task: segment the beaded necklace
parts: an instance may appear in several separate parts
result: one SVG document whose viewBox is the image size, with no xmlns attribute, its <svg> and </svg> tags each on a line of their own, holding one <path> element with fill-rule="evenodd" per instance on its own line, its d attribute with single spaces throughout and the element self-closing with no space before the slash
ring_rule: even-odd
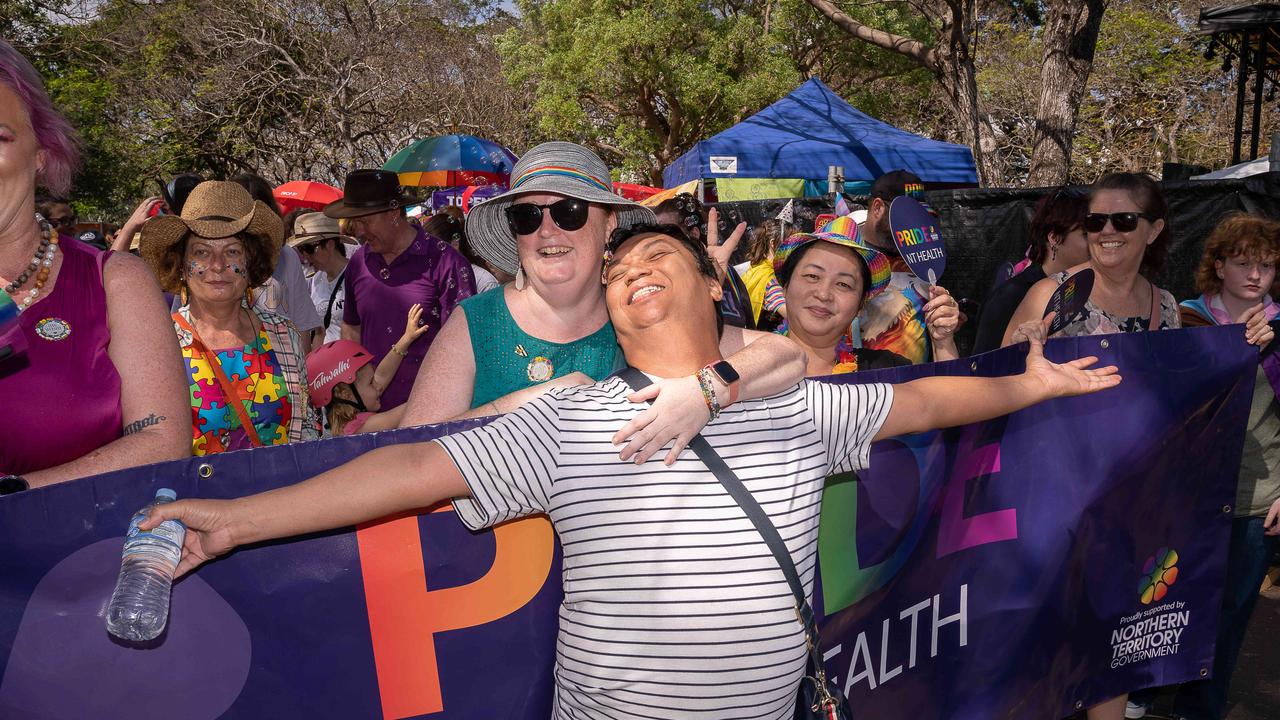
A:
<svg viewBox="0 0 1280 720">
<path fill-rule="evenodd" d="M 58 246 L 58 238 L 52 231 L 51 225 L 40 215 L 36 213 L 36 219 L 41 231 L 41 241 L 32 259 L 24 271 L 4 288 L 4 292 L 12 296 L 20 288 L 35 274 L 35 285 L 17 301 L 19 311 L 23 311 L 38 298 L 41 290 L 47 282 Z"/>
</svg>

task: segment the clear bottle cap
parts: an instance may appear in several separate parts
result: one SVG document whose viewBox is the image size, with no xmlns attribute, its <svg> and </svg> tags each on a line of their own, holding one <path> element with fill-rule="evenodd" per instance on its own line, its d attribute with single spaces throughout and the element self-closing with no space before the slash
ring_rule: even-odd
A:
<svg viewBox="0 0 1280 720">
<path fill-rule="evenodd" d="M 167 499 L 171 501 L 176 500 L 176 492 L 169 488 L 159 488 L 156 492 L 155 496 L 157 499 L 162 498 Z"/>
</svg>

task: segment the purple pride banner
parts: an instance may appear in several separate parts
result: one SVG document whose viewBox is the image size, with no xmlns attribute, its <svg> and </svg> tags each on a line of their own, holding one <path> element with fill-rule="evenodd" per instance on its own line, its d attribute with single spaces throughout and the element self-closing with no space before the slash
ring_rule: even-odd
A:
<svg viewBox="0 0 1280 720">
<path fill-rule="evenodd" d="M 824 643 L 829 668 L 862 716 L 876 718 L 1058 718 L 1133 689 L 1200 679 L 1212 672 L 1213 649 L 1240 458 L 1258 354 L 1244 343 L 1240 326 L 1212 328 L 1053 340 L 1046 353 L 1057 362 L 1093 354 L 1121 369 L 1122 385 L 1096 395 L 1052 401 L 992 422 L 877 443 L 861 483 L 832 479 L 824 496 L 819 554 Z M 1000 375 L 1021 370 L 1021 353 L 1011 348 L 949 363 L 856 374 L 855 381 L 906 380 L 929 373 Z"/>
<path fill-rule="evenodd" d="M 1122 386 L 1094 396 L 1052 401 L 992 422 L 878 442 L 860 482 L 835 477 L 827 485 L 819 544 L 820 575 L 815 593 L 829 672 L 844 687 L 859 718 L 1057 718 L 1127 690 L 1200 678 L 1210 671 L 1235 483 L 1258 357 L 1235 326 L 1052 341 L 1047 352 L 1054 360 L 1093 354 L 1122 368 Z M 175 585 L 169 629 L 149 648 L 125 647 L 109 639 L 103 623 L 128 518 L 163 485 L 183 497 L 234 497 L 297 482 L 380 445 L 433 438 L 479 424 L 471 421 L 160 463 L 0 498 L 0 718 L 133 718 L 150 714 L 187 718 L 547 718 L 551 700 L 560 571 L 558 546 L 545 519 L 529 518 L 480 534 L 469 533 L 447 509 L 245 548 L 200 569 Z M 1021 371 L 1024 349 L 1008 348 L 975 358 L 832 378 L 835 382 L 904 381 L 924 375 L 1001 375 Z"/>
</svg>

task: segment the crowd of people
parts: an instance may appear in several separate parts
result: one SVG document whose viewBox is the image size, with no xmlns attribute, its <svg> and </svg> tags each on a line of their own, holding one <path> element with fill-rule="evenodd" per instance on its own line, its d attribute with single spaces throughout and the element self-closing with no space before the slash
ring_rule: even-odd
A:
<svg viewBox="0 0 1280 720">
<path fill-rule="evenodd" d="M 1169 212 L 1159 183 L 1141 173 L 1107 174 L 1085 192 L 1063 187 L 1038 202 L 1024 267 L 992 292 L 980 317 L 965 318 L 947 289 L 914 276 L 899 256 L 889 232 L 888 205 L 925 184 L 909 171 L 895 171 L 875 180 L 864 216 L 824 217 L 818 226 L 787 234 L 776 221 L 723 234 L 717 213 L 686 194 L 652 209 L 615 195 L 606 163 L 580 144 L 548 141 L 527 151 L 512 170 L 510 190 L 461 214 L 455 208 L 419 220 L 408 212 L 418 202 L 390 171 L 358 168 L 346 176 L 343 197 L 321 210 L 282 214 L 264 178 L 246 174 L 222 180 L 183 175 L 143 202 L 113 237 L 72 238 L 75 216 L 65 198 L 77 163 L 76 133 L 53 107 L 32 65 L 0 40 L 0 279 L 27 345 L 24 357 L 0 363 L 0 397 L 13 399 L 0 414 L 0 474 L 9 493 L 157 461 L 472 417 L 503 416 L 485 427 L 426 444 L 385 447 L 299 485 L 237 502 L 183 501 L 165 506 L 153 520 L 179 516 L 190 528 L 183 572 L 240 544 L 350 524 L 452 498 L 463 523 L 478 529 L 525 514 L 548 513 L 564 541 L 566 570 L 579 563 L 578 550 L 668 558 L 673 567 L 711 567 L 728 546 L 699 545 L 699 557 L 639 530 L 601 545 L 598 522 L 651 512 L 649 501 L 683 496 L 670 471 L 694 485 L 717 482 L 684 447 L 700 433 L 713 443 L 732 437 L 736 458 L 725 458 L 764 497 L 806 581 L 811 580 L 821 481 L 834 471 L 864 468 L 874 439 L 999 416 L 1048 398 L 1104 390 L 1120 381 L 1116 368 L 1094 368 L 1092 357 L 1058 365 L 1043 359 L 1046 302 L 1063 280 L 1087 267 L 1095 273 L 1092 294 L 1056 335 L 1072 336 L 1239 324 L 1246 341 L 1267 350 L 1280 309 L 1271 297 L 1280 249 L 1280 222 L 1247 214 L 1228 215 L 1207 240 L 1196 280 L 1201 296 L 1181 303 L 1151 281 L 1169 249 Z M 1280 359 L 1266 350 L 1260 362 L 1245 447 L 1214 677 L 1178 689 L 1176 710 L 1190 720 L 1221 717 L 1232 668 L 1280 527 Z M 803 671 L 803 637 L 780 577 L 766 563 L 726 578 L 707 601 L 757 593 L 762 600 L 743 613 L 793 624 L 758 647 L 761 638 L 705 627 L 706 640 L 751 657 L 690 698 L 675 665 L 652 670 L 651 687 L 711 707 L 717 694 L 760 695 L 759 717 L 781 717 Z M 959 358 L 955 335 L 964 321 L 978 323 L 976 353 L 1028 342 L 1027 371 L 1017 378 L 929 378 L 896 386 L 805 383 L 804 378 Z M 582 678 L 618 678 L 591 653 L 562 652 L 556 701 L 564 716 L 590 715 L 604 690 L 583 685 Z M 561 621 L 601 654 L 641 658 L 646 649 L 612 629 L 606 612 L 600 626 Z M 565 571 L 567 603 L 631 603 L 625 587 Z M 1114 698 L 1088 711 L 1090 718 L 1136 717 L 1149 695 Z M 670 512 L 691 523 L 725 522 L 724 511 L 695 501 Z M 614 375 L 628 365 L 644 372 L 654 384 L 634 391 Z M 564 509 L 582 501 L 600 504 L 595 520 Z M 620 469 L 587 477 L 574 469 L 612 463 Z M 747 263 L 731 260 L 745 239 Z"/>
</svg>

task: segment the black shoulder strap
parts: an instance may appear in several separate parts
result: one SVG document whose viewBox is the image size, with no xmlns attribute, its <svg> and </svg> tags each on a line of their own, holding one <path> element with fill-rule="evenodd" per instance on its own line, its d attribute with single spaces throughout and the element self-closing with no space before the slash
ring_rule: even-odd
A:
<svg viewBox="0 0 1280 720">
<path fill-rule="evenodd" d="M 327 308 L 322 327 L 327 331 L 333 315 L 333 305 L 337 293 L 342 289 L 345 275 L 345 266 L 336 279 L 333 289 L 328 300 Z"/>
<path fill-rule="evenodd" d="M 789 552 L 782 538 L 766 514 L 733 471 L 701 435 L 695 435 L 687 446 L 702 460 L 739 505 L 755 527 L 774 556 L 795 597 L 798 618 L 809 636 L 812 650 L 816 650 L 818 636 L 812 610 L 806 600 L 806 595 Z M 634 391 L 652 384 L 650 380 L 641 372 L 627 365 L 615 374 L 628 383 Z"/>
</svg>

